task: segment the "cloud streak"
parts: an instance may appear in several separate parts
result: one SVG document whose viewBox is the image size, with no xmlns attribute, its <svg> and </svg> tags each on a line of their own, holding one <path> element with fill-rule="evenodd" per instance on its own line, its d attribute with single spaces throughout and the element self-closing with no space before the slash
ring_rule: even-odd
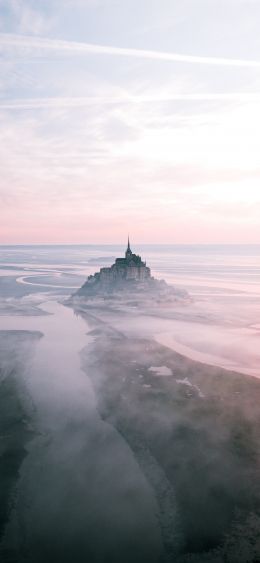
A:
<svg viewBox="0 0 260 563">
<path fill-rule="evenodd" d="M 32 49 L 48 51 L 67 52 L 71 54 L 81 54 L 104 55 L 124 57 L 128 57 L 158 61 L 167 61 L 172 62 L 205 65 L 227 66 L 236 67 L 251 67 L 260 68 L 260 61 L 254 60 L 238 59 L 206 56 L 188 55 L 177 53 L 129 48 L 118 47 L 88 43 L 68 41 L 23 35 L 3 33 L 0 33 L 0 49 L 4 50 L 12 48 L 24 48 L 25 50 Z"/>
<path fill-rule="evenodd" d="M 260 102 L 260 93 L 253 93 L 233 92 L 231 93 L 215 93 L 175 94 L 168 96 L 160 96 L 156 97 L 148 96 L 111 97 L 101 97 L 97 96 L 87 97 L 50 97 L 34 99 L 29 98 L 25 99 L 2 100 L 0 104 L 0 110 L 27 110 L 57 108 L 76 108 L 85 107 L 93 105 L 108 105 L 160 103 L 164 103 L 177 101 L 184 102 L 219 101 L 256 102 Z"/>
</svg>

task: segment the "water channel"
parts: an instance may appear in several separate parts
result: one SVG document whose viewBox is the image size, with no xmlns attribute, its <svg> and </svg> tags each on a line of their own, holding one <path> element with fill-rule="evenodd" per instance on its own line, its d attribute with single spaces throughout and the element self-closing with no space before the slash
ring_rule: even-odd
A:
<svg viewBox="0 0 260 563">
<path fill-rule="evenodd" d="M 40 331 L 43 335 L 35 345 L 35 352 L 31 363 L 17 376 L 22 378 L 32 405 L 34 436 L 28 446 L 28 453 L 21 467 L 19 480 L 16 487 L 15 500 L 3 541 L 3 546 L 13 557 L 12 561 L 36 563 L 50 561 L 75 562 L 125 562 L 158 561 L 158 555 L 161 549 L 161 540 L 156 518 L 156 505 L 152 491 L 145 479 L 131 450 L 115 429 L 101 419 L 96 408 L 95 396 L 89 378 L 81 366 L 80 351 L 93 340 L 87 333 L 89 328 L 83 318 L 75 316 L 71 309 L 54 300 L 48 300 L 41 307 L 47 315 L 34 317 L 0 316 L 0 329 Z"/>
</svg>

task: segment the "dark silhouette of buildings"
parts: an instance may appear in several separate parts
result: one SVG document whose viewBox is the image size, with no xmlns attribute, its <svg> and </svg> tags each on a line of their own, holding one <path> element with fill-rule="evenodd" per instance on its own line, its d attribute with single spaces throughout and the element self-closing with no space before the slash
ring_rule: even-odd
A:
<svg viewBox="0 0 260 563">
<path fill-rule="evenodd" d="M 88 278 L 90 282 L 98 275 L 100 282 L 115 282 L 124 280 L 144 281 L 152 277 L 151 276 L 150 268 L 147 267 L 145 262 L 143 262 L 140 256 L 133 253 L 130 246 L 129 237 L 128 238 L 128 243 L 127 248 L 125 252 L 125 257 L 116 259 L 114 264 L 110 267 L 101 268 L 100 272 Z"/>
</svg>

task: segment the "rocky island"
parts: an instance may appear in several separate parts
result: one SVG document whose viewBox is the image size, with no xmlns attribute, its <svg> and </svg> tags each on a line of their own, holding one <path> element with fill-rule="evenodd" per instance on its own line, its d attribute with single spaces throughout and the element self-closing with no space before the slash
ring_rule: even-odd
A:
<svg viewBox="0 0 260 563">
<path fill-rule="evenodd" d="M 259 408 L 260 394 L 260 379 L 206 363 L 208 354 L 201 363 L 174 349 L 186 331 L 190 337 L 191 346 L 197 332 L 205 338 L 204 350 L 208 351 L 207 334 L 214 325 L 216 335 L 223 330 L 223 349 L 227 322 L 231 331 L 230 315 L 222 315 L 217 301 L 218 315 L 214 317 L 208 300 L 205 311 L 194 297 L 194 301 L 180 297 L 174 287 L 153 279 L 146 263 L 131 253 L 130 243 L 125 256 L 86 281 L 84 293 L 67 301 L 69 289 L 60 288 L 60 302 L 57 301 L 56 268 L 51 287 L 47 284 L 45 296 L 39 292 L 39 280 L 35 279 L 34 246 L 31 250 L 31 284 L 14 284 L 17 274 L 5 285 L 7 293 L 0 318 L 0 412 L 1 434 L 0 461 L 1 490 L 0 495 L 0 563 L 45 563 L 52 560 L 72 563 L 260 563 L 260 494 Z M 39 262 L 37 271 L 42 284 L 49 283 L 49 267 Z M 17 268 L 19 272 L 22 250 L 17 249 Z M 63 272 L 63 257 L 61 248 L 59 271 Z M 73 249 L 69 262 L 75 259 Z M 108 257 L 100 259 L 105 266 Z M 56 250 L 47 250 L 54 257 Z M 77 286 L 83 283 L 79 276 Z"/>
<path fill-rule="evenodd" d="M 78 317 L 84 318 L 89 328 L 90 343 L 81 353 L 82 368 L 91 381 L 95 396 L 97 410 L 103 421 L 121 436 L 131 451 L 152 493 L 158 529 L 152 528 L 155 545 L 145 541 L 133 559 L 124 552 L 124 561 L 140 563 L 203 563 L 258 563 L 259 559 L 260 494 L 259 487 L 259 410 L 258 405 L 260 389 L 258 379 L 192 360 L 164 344 L 165 334 L 175 334 L 176 320 L 195 331 L 204 321 L 205 329 L 212 321 L 211 317 L 197 316 L 196 306 L 186 293 L 152 277 L 150 269 L 140 257 L 132 253 L 129 242 L 124 258 L 118 258 L 110 268 L 104 268 L 89 278 L 67 303 Z"/>
<path fill-rule="evenodd" d="M 98 272 L 93 275 L 90 275 L 83 285 L 72 297 L 73 299 L 82 298 L 92 301 L 97 298 L 108 301 L 109 299 L 118 300 L 125 300 L 130 299 L 129 304 L 144 304 L 152 299 L 154 304 L 162 305 L 178 301 L 179 302 L 188 300 L 188 292 L 167 284 L 164 280 L 158 280 L 151 275 L 151 270 L 142 259 L 140 256 L 132 252 L 129 239 L 124 257 L 116 258 L 115 262 L 109 267 L 104 267 Z"/>
</svg>

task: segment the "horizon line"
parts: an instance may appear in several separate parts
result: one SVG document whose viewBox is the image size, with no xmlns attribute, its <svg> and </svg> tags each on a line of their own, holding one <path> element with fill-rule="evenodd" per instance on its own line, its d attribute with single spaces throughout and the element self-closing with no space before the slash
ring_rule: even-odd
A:
<svg viewBox="0 0 260 563">
<path fill-rule="evenodd" d="M 192 242 L 188 243 L 166 242 L 157 243 L 149 242 L 136 242 L 131 246 L 136 246 L 140 245 L 145 246 L 260 246 L 260 242 L 253 242 L 249 243 L 239 242 L 214 242 L 210 243 L 206 242 L 198 242 L 196 243 Z M 0 243 L 0 247 L 9 246 L 73 246 L 124 246 L 125 248 L 125 243 L 120 243 L 116 242 L 112 243 L 104 243 L 100 242 L 90 243 L 83 242 L 79 243 L 61 242 L 41 242 L 34 243 L 30 242 L 26 243 Z"/>
</svg>

